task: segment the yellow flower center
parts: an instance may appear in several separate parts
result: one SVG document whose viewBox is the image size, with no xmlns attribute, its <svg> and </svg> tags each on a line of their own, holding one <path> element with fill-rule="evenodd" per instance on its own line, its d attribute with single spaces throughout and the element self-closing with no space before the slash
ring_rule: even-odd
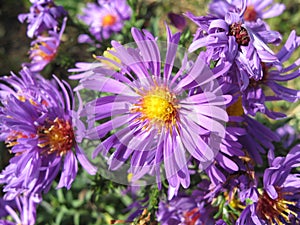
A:
<svg viewBox="0 0 300 225">
<path fill-rule="evenodd" d="M 105 16 L 102 18 L 102 25 L 103 27 L 110 26 L 114 25 L 115 24 L 117 20 L 116 16 L 109 14 Z"/>
<path fill-rule="evenodd" d="M 149 90 L 144 93 L 142 93 L 142 97 L 137 104 L 134 104 L 134 108 L 130 111 L 135 112 L 140 112 L 141 114 L 139 121 L 148 121 L 144 128 L 147 129 L 151 128 L 154 124 L 159 130 L 163 127 L 167 128 L 171 133 L 173 125 L 175 125 L 177 129 L 177 122 L 179 118 L 177 101 L 175 95 L 168 90 L 168 88 L 156 85 Z"/>
<path fill-rule="evenodd" d="M 245 113 L 244 112 L 242 105 L 242 99 L 240 96 L 237 101 L 228 107 L 227 108 L 226 110 L 229 116 L 241 116 Z"/>
<path fill-rule="evenodd" d="M 289 208 L 289 204 L 290 206 L 294 206 L 297 204 L 294 202 L 285 200 L 283 196 L 288 195 L 292 193 L 286 193 L 282 192 L 280 188 L 276 187 L 275 188 L 279 196 L 275 199 L 270 198 L 266 191 L 265 190 L 261 196 L 260 194 L 259 200 L 258 200 L 256 209 L 258 214 L 265 220 L 269 222 L 269 224 L 277 224 L 279 225 L 290 224 L 290 220 L 289 216 L 292 215 L 296 217 L 297 217 L 297 213 L 290 209 Z M 283 223 L 280 219 L 280 218 L 284 219 L 285 223 Z"/>
<path fill-rule="evenodd" d="M 74 132 L 70 122 L 62 119 L 56 118 L 53 122 L 49 121 L 47 125 L 39 127 L 38 129 L 39 141 L 40 142 L 38 146 L 41 148 L 45 148 L 45 152 L 46 154 L 50 154 L 56 152 L 56 153 L 61 155 L 61 156 L 67 153 L 74 145 L 75 140 L 74 136 Z"/>
</svg>

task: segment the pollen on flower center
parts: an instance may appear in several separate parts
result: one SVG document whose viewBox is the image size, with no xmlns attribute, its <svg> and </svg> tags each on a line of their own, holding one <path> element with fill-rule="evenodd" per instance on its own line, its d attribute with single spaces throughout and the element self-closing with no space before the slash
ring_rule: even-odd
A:
<svg viewBox="0 0 300 225">
<path fill-rule="evenodd" d="M 227 107 L 227 109 L 226 110 L 229 116 L 241 116 L 245 113 L 244 112 L 242 105 L 242 99 L 240 96 L 237 101 L 231 105 Z"/>
<path fill-rule="evenodd" d="M 255 7 L 253 5 L 249 5 L 249 7 L 248 5 L 245 11 L 244 16 L 243 16 L 246 21 L 256 21 L 257 17 L 257 12 L 255 11 Z"/>
<path fill-rule="evenodd" d="M 170 92 L 167 88 L 158 86 L 156 86 L 148 91 L 142 94 L 142 97 L 137 104 L 134 104 L 134 108 L 130 111 L 135 112 L 140 112 L 141 114 L 139 120 L 148 122 L 147 128 L 152 125 L 157 125 L 158 128 L 165 127 L 170 130 L 174 124 L 176 127 L 176 123 L 179 119 L 178 111 L 178 107 L 175 95 Z"/>
<path fill-rule="evenodd" d="M 171 102 L 161 96 L 152 95 L 148 95 L 143 98 L 142 105 L 142 111 L 144 115 L 148 118 L 152 120 L 159 120 L 165 122 L 167 122 L 171 120 L 176 110 Z"/>
<path fill-rule="evenodd" d="M 7 147 L 12 147 L 18 144 L 18 141 L 16 141 L 20 138 L 28 138 L 28 136 L 19 131 L 17 131 L 13 130 L 8 136 L 5 141 Z M 32 134 L 29 136 L 32 138 L 35 136 Z"/>
<path fill-rule="evenodd" d="M 250 42 L 250 38 L 248 33 L 246 29 L 243 27 L 241 23 L 234 23 L 230 25 L 229 30 L 229 35 L 234 36 L 236 38 L 236 42 L 240 45 L 244 46 L 248 46 L 249 42 Z"/>
<path fill-rule="evenodd" d="M 106 27 L 107 26 L 111 26 L 115 24 L 117 20 L 116 16 L 109 14 L 105 16 L 104 16 L 102 20 L 102 26 Z"/>
<path fill-rule="evenodd" d="M 70 122 L 63 119 L 56 118 L 53 122 L 51 121 L 47 122 L 47 126 L 42 126 L 38 128 L 39 142 L 38 146 L 41 148 L 45 148 L 45 153 L 50 154 L 55 152 L 60 155 L 63 155 L 73 147 L 75 142 L 74 133 L 72 126 L 71 126 Z"/>
<path fill-rule="evenodd" d="M 290 201 L 288 201 L 284 199 L 284 195 L 288 195 L 290 193 L 284 193 L 279 189 L 281 188 L 275 188 L 279 196 L 275 199 L 270 198 L 266 191 L 263 192 L 263 193 L 258 200 L 256 209 L 258 213 L 260 216 L 271 224 L 283 224 L 290 223 L 290 215 L 293 215 L 297 217 L 297 213 L 293 211 L 289 208 L 289 206 L 293 206 L 297 203 Z M 280 218 L 284 219 L 286 223 L 282 223 L 280 219 Z"/>
</svg>

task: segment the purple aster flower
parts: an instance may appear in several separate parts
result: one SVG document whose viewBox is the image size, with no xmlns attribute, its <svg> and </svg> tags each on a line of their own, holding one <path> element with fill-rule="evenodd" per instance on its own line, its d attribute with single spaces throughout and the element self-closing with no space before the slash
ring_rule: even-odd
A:
<svg viewBox="0 0 300 225">
<path fill-rule="evenodd" d="M 213 0 L 209 5 L 209 9 L 210 13 L 219 17 L 220 18 L 224 18 L 227 12 L 239 12 L 243 13 L 243 17 L 245 21 L 250 22 L 255 22 L 259 19 L 265 19 L 275 17 L 280 15 L 285 9 L 285 4 L 275 3 L 271 0 L 272 1 L 249 0 L 245 1 L 246 0 Z"/>
<path fill-rule="evenodd" d="M 107 136 L 94 152 L 94 157 L 99 153 L 107 156 L 110 170 L 118 170 L 130 157 L 130 167 L 129 172 L 133 174 L 133 181 L 147 173 L 155 174 L 159 185 L 161 180 L 160 175 L 161 164 L 164 163 L 164 170 L 170 186 L 170 196 L 175 195 L 181 185 L 186 188 L 190 183 L 190 176 L 187 166 L 190 156 L 205 164 L 212 160 L 219 148 L 220 141 L 225 135 L 225 129 L 223 122 L 228 120 L 226 111 L 221 107 L 231 100 L 231 96 L 222 95 L 216 85 L 211 83 L 224 72 L 219 67 L 217 71 L 211 71 L 199 56 L 195 62 L 189 61 L 186 54 L 177 73 L 172 73 L 180 36 L 180 32 L 173 35 L 167 27 L 168 38 L 166 56 L 164 67 L 161 71 L 163 55 L 160 53 L 157 41 L 148 31 L 143 33 L 133 27 L 132 34 L 138 47 L 132 48 L 126 48 L 113 40 L 112 45 L 115 50 L 109 52 L 120 60 L 121 64 L 104 57 L 97 57 L 112 62 L 121 69 L 122 73 L 111 69 L 99 68 L 94 69 L 94 74 L 81 80 L 77 90 L 88 89 L 107 93 L 106 95 L 86 104 L 86 113 L 82 116 L 87 116 L 90 123 L 90 127 L 87 137 L 93 139 L 99 139 Z M 113 147 L 115 149 L 109 157 L 107 155 Z M 101 125 L 95 125 L 94 121 L 99 121 Z M 100 122 L 106 118 L 108 122 Z M 113 135 L 109 132 L 114 129 Z"/>
<path fill-rule="evenodd" d="M 199 225 L 203 224 L 210 225 L 215 224 L 213 217 L 213 215 L 216 211 L 212 205 L 207 202 L 207 199 L 204 198 L 208 191 L 209 182 L 208 180 L 204 180 L 198 185 L 198 189 L 194 191 L 191 195 L 189 195 L 182 193 L 168 201 L 160 200 L 159 207 L 157 213 L 157 219 L 160 224 L 165 225 L 170 225 L 168 224 L 177 225 Z"/>
<path fill-rule="evenodd" d="M 55 78 L 52 82 L 44 79 L 37 74 L 33 74 L 25 67 L 20 73 L 20 77 L 13 74 L 9 77 L 3 77 L 0 89 L 0 96 L 2 105 L 0 109 L 0 118 L 1 124 L 0 128 L 1 134 L 0 138 L 5 142 L 10 151 L 13 155 L 8 166 L 0 173 L 0 183 L 4 184 L 4 190 L 6 199 L 12 199 L 20 193 L 36 193 L 47 192 L 51 186 L 52 181 L 56 178 L 60 170 L 62 170 L 59 182 L 57 188 L 65 187 L 69 189 L 76 175 L 78 169 L 77 160 L 91 174 L 96 174 L 96 169 L 88 160 L 83 151 L 76 142 L 75 135 L 75 124 L 77 129 L 77 133 L 80 133 L 81 124 L 77 123 L 78 119 L 73 111 L 74 103 L 72 92 L 66 82 L 62 82 Z"/>
<path fill-rule="evenodd" d="M 258 112 L 264 113 L 270 117 L 274 119 L 285 116 L 284 114 L 269 111 L 265 105 L 265 101 L 284 100 L 290 102 L 294 102 L 300 99 L 300 91 L 289 88 L 282 85 L 280 83 L 292 80 L 300 76 L 299 67 L 300 63 L 300 59 L 297 59 L 295 62 L 288 66 L 279 68 L 279 69 L 272 63 L 261 63 L 263 71 L 263 77 L 259 80 L 251 78 L 248 86 L 242 93 L 243 102 L 243 106 L 245 113 L 254 116 Z M 286 63 L 289 59 L 293 52 L 299 47 L 300 43 L 300 37 L 296 35 L 295 31 L 292 31 L 289 36 L 285 44 L 279 52 L 278 51 L 277 57 L 282 64 Z M 264 92 L 264 87 L 268 87 L 272 90 L 274 94 L 270 96 L 266 96 Z"/>
<path fill-rule="evenodd" d="M 4 210 L 7 214 L 11 216 L 14 221 L 15 222 L 13 222 L 6 220 L 1 220 L 0 218 L 0 225 L 30 225 L 34 225 L 36 221 L 36 208 L 37 206 L 42 200 L 41 196 L 37 194 L 33 194 L 31 195 L 23 195 L 17 196 L 14 200 L 10 201 L 3 201 L 2 210 Z"/>
<path fill-rule="evenodd" d="M 79 15 L 79 19 L 89 26 L 89 31 L 98 41 L 102 41 L 104 39 L 108 39 L 113 33 L 117 33 L 121 31 L 124 25 L 124 21 L 130 19 L 132 12 L 131 8 L 127 5 L 126 0 L 113 0 L 109 1 L 101 1 L 101 4 L 91 3 L 87 3 L 86 7 L 83 11 L 83 15 Z M 84 35 L 79 36 L 79 43 L 85 42 L 89 42 L 89 43 L 93 42 L 87 35 L 83 34 Z"/>
<path fill-rule="evenodd" d="M 63 22 L 62 26 L 59 32 L 55 29 L 54 31 L 49 31 L 49 32 L 46 36 L 44 35 L 38 36 L 37 39 L 32 42 L 31 45 L 32 46 L 29 52 L 29 56 L 32 62 L 28 63 L 23 63 L 23 66 L 27 67 L 33 72 L 39 72 L 43 70 L 50 62 L 54 60 L 57 54 L 58 48 L 59 47 L 62 35 L 65 29 L 67 18 L 65 18 Z"/>
<path fill-rule="evenodd" d="M 257 201 L 247 206 L 241 215 L 237 222 L 237 225 L 244 224 L 254 225 L 261 224 L 298 224 L 300 215 L 299 203 L 300 173 L 292 173 L 292 168 L 299 167 L 300 159 L 300 146 L 296 145 L 285 157 L 277 157 L 275 158 L 271 150 L 268 155 L 270 167 L 265 170 L 263 177 L 263 188 Z M 294 221 L 294 223 L 290 222 Z"/>
<path fill-rule="evenodd" d="M 247 6 L 243 16 L 246 21 L 254 21 L 258 19 L 258 18 L 265 19 L 266 19 L 278 16 L 285 10 L 285 4 L 275 3 L 272 1 L 264 1 L 264 2 L 257 0 L 248 0 L 247 2 Z"/>
<path fill-rule="evenodd" d="M 273 40 L 271 35 L 264 29 L 254 29 L 246 26 L 240 14 L 232 12 L 228 12 L 223 19 L 211 16 L 203 17 L 196 17 L 190 13 L 186 15 L 199 26 L 198 30 L 195 36 L 194 40 L 189 49 L 191 52 L 203 47 L 206 47 L 206 51 L 208 56 L 208 61 L 216 61 L 220 64 L 227 62 L 231 63 L 232 65 L 231 69 L 234 80 L 237 80 L 241 90 L 245 89 L 249 83 L 249 79 L 261 80 L 263 76 L 263 70 L 261 62 L 267 63 L 280 64 L 280 63 L 273 51 L 266 44 L 276 42 L 276 38 Z"/>
<path fill-rule="evenodd" d="M 25 20 L 29 23 L 28 24 L 27 36 L 31 38 L 35 36 L 41 35 L 44 31 L 47 31 L 57 29 L 59 22 L 58 24 L 58 19 L 66 16 L 68 14 L 67 13 L 62 6 L 56 6 L 53 1 L 54 0 L 31 0 L 32 5 L 33 4 L 30 8 L 30 13 L 22 14 L 21 13 L 18 17 L 19 21 L 23 23 Z"/>
<path fill-rule="evenodd" d="M 218 18 L 225 19 L 227 13 L 235 13 L 239 14 L 247 28 L 250 29 L 259 35 L 265 43 L 279 44 L 283 38 L 279 32 L 271 30 L 268 25 L 263 19 L 277 16 L 281 14 L 285 8 L 284 4 L 275 3 L 274 5 L 273 1 L 269 1 L 249 0 L 250 1 L 242 0 L 213 0 L 209 5 L 209 12 Z"/>
</svg>

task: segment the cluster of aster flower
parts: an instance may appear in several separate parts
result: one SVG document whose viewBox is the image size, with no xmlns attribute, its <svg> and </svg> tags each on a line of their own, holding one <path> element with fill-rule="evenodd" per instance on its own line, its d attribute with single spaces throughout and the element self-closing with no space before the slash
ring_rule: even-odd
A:
<svg viewBox="0 0 300 225">
<path fill-rule="evenodd" d="M 3 184 L 4 200 L 2 204 L 5 206 L 0 209 L 0 215 L 5 215 L 8 213 L 13 216 L 17 224 L 35 224 L 35 212 L 37 203 L 41 202 L 42 194 L 48 192 L 59 173 L 61 173 L 57 188 L 65 187 L 69 189 L 76 176 L 78 169 L 77 161 L 79 161 L 83 168 L 91 174 L 95 174 L 97 170 L 89 161 L 83 150 L 77 143 L 78 137 L 80 140 L 81 125 L 78 121 L 74 108 L 74 100 L 72 91 L 67 83 L 61 81 L 54 76 L 53 80 L 47 80 L 37 73 L 32 73 L 26 66 L 20 71 L 20 75 L 12 74 L 1 79 L 1 101 L 2 105 L 0 109 L 1 133 L 1 140 L 5 142 L 12 156 L 8 165 L 0 174 L 0 184 Z M 13 208 L 17 206 L 20 214 L 20 218 L 16 216 Z M 0 219 L 0 224 L 4 223 Z"/>
<path fill-rule="evenodd" d="M 158 220 L 163 224 L 269 224 L 298 224 L 300 215 L 299 182 L 299 171 L 292 173 L 293 169 L 299 166 L 299 154 L 300 146 L 296 145 L 286 156 L 275 156 L 283 149 L 275 149 L 272 143 L 280 141 L 281 129 L 276 133 L 254 119 L 258 112 L 262 113 L 275 120 L 286 116 L 282 113 L 270 111 L 265 102 L 282 100 L 290 102 L 295 102 L 299 100 L 300 92 L 283 86 L 280 82 L 292 80 L 299 76 L 299 59 L 287 66 L 287 62 L 292 54 L 300 46 L 300 39 L 293 30 L 284 45 L 276 54 L 270 49 L 269 44 L 276 45 L 281 42 L 281 36 L 278 32 L 271 30 L 264 19 L 280 15 L 284 9 L 284 5 L 267 1 L 231 1 L 213 0 L 209 6 L 209 16 L 196 16 L 191 13 L 185 15 L 199 26 L 188 51 L 193 52 L 200 48 L 205 48 L 205 59 L 208 65 L 212 63 L 216 66 L 230 64 L 229 69 L 218 78 L 223 93 L 231 95 L 232 99 L 226 107 L 229 118 L 226 129 L 226 135 L 220 146 L 220 150 L 214 161 L 205 171 L 209 179 L 201 181 L 198 188 L 189 195 L 185 194 L 160 203 L 158 214 Z M 268 150 L 267 160 L 270 164 L 263 173 L 256 171 L 259 166 L 266 166 L 262 157 Z M 291 144 L 285 143 L 286 147 Z M 209 183 L 204 186 L 204 182 Z"/>
<path fill-rule="evenodd" d="M 14 221 L 8 220 L 0 220 L 0 224 L 12 224 L 33 225 L 36 221 L 36 207 L 41 203 L 43 194 L 49 191 L 54 180 L 60 175 L 57 188 L 65 187 L 69 189 L 77 174 L 79 162 L 86 171 L 92 175 L 96 174 L 97 169 L 91 163 L 81 147 L 77 143 L 83 132 L 82 125 L 79 121 L 75 108 L 73 92 L 68 83 L 60 80 L 54 74 L 52 80 L 48 80 L 38 73 L 53 59 L 57 52 L 62 34 L 65 28 L 67 19 L 67 12 L 60 6 L 56 6 L 52 0 L 44 1 L 32 1 L 30 13 L 19 15 L 19 21 L 28 21 L 28 37 L 36 38 L 32 43 L 32 48 L 30 52 L 31 63 L 24 63 L 18 75 L 12 72 L 10 76 L 3 76 L 0 81 L 0 99 L 1 103 L 0 112 L 0 128 L 1 134 L 0 140 L 4 142 L 11 155 L 9 163 L 0 174 L 0 183 L 3 187 L 4 196 L 0 201 L 0 216 L 5 218 L 8 214 Z"/>
<path fill-rule="evenodd" d="M 63 33 L 65 29 L 67 18 L 67 13 L 62 6 L 58 6 L 51 0 L 31 0 L 32 5 L 30 8 L 30 12 L 25 14 L 20 14 L 18 18 L 20 22 L 28 22 L 27 33 L 28 38 L 36 38 L 32 41 L 31 46 L 29 53 L 30 62 L 23 65 L 27 67 L 34 72 L 39 72 L 43 70 L 56 56 L 61 39 Z M 65 18 L 60 23 L 59 21 L 61 18 Z"/>
<path fill-rule="evenodd" d="M 284 9 L 284 5 L 270 1 L 248 0 L 213 0 L 209 5 L 209 15 L 197 16 L 189 12 L 184 15 L 198 26 L 194 39 L 187 51 L 179 46 L 180 32 L 173 34 L 166 24 L 167 43 L 161 42 L 148 31 L 132 27 L 131 32 L 134 43 L 122 44 L 116 41 L 111 41 L 111 47 L 100 56 L 94 56 L 96 63 L 81 62 L 76 64 L 76 68 L 69 69 L 71 79 L 78 80 L 78 84 L 73 91 L 66 81 L 61 81 L 54 75 L 52 80 L 45 79 L 39 73 L 55 55 L 67 22 L 64 18 L 59 31 L 58 18 L 66 15 L 66 11 L 49 1 L 32 1 L 31 13 L 19 16 L 21 21 L 28 20 L 28 37 L 38 36 L 31 53 L 32 62 L 24 65 L 18 76 L 14 73 L 1 79 L 0 90 L 0 139 L 5 142 L 12 156 L 8 165 L 0 174 L 0 182 L 3 186 L 4 199 L 0 199 L 0 217 L 10 215 L 15 222 L 0 219 L 0 224 L 35 224 L 36 208 L 45 193 L 49 191 L 54 180 L 60 175 L 57 188 L 65 187 L 70 189 L 78 170 L 77 160 L 88 173 L 95 175 L 98 169 L 92 164 L 79 144 L 84 139 L 98 142 L 91 157 L 105 159 L 108 171 L 126 170 L 129 186 L 155 185 L 161 191 L 154 220 L 165 225 L 182 224 L 193 225 L 204 224 L 235 225 L 268 224 L 300 224 L 300 145 L 292 145 L 294 132 L 289 132 L 289 140 L 282 145 L 285 149 L 277 149 L 273 143 L 280 142 L 288 127 L 274 131 L 256 119 L 255 115 L 262 114 L 271 119 L 281 119 L 287 115 L 268 109 L 266 102 L 281 100 L 294 103 L 300 99 L 300 91 L 291 89 L 280 83 L 292 80 L 300 76 L 300 59 L 287 66 L 292 54 L 300 46 L 300 38 L 293 30 L 284 44 L 281 34 L 270 29 L 264 19 L 280 15 Z M 124 0 L 98 0 L 98 3 L 89 3 L 80 19 L 88 25 L 90 33 L 99 41 L 109 38 L 112 33 L 121 31 L 125 19 L 130 19 L 132 11 Z M 135 220 L 139 224 L 154 224 L 152 212 L 147 211 L 149 195 L 141 201 L 137 200 L 129 208 L 138 208 L 125 222 Z M 97 98 L 85 100 L 87 89 L 96 92 Z M 93 43 L 89 36 L 81 35 L 78 41 Z M 272 49 L 271 45 L 283 46 L 276 54 Z M 74 93 L 78 94 L 79 106 L 75 107 Z M 180 17 L 180 31 L 186 26 Z M 48 36 L 39 36 L 46 31 Z"/>
</svg>

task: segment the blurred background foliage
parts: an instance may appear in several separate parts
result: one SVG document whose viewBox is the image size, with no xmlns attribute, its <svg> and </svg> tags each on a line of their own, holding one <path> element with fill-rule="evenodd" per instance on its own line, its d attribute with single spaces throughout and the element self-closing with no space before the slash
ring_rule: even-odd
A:
<svg viewBox="0 0 300 225">
<path fill-rule="evenodd" d="M 121 33 L 114 35 L 99 48 L 92 47 L 87 44 L 77 44 L 77 36 L 88 29 L 76 17 L 88 1 L 84 0 L 55 0 L 56 5 L 61 5 L 69 12 L 69 18 L 57 58 L 41 72 L 45 77 L 50 78 L 52 73 L 68 81 L 73 87 L 77 83 L 68 79 L 69 74 L 67 70 L 74 67 L 75 62 L 93 62 L 92 54 L 101 55 L 106 48 L 110 46 L 110 40 L 114 39 L 123 43 L 133 42 L 130 31 L 132 26 L 147 29 L 155 35 L 165 41 L 164 22 L 170 23 L 166 13 L 171 12 L 180 14 L 190 11 L 196 15 L 205 15 L 207 7 L 208 0 L 180 0 L 175 2 L 171 0 L 154 1 L 150 0 L 128 0 L 134 12 L 134 16 L 129 20 Z M 73 225 L 103 225 L 110 224 L 110 220 L 123 220 L 130 214 L 126 209 L 133 201 L 126 187 L 112 182 L 100 176 L 91 177 L 81 169 L 70 191 L 64 189 L 56 190 L 54 183 L 52 190 L 44 196 L 44 200 L 38 208 L 37 224 L 46 225 L 57 225 L 62 224 Z M 28 52 L 31 40 L 26 35 L 26 24 L 21 24 L 17 18 L 18 14 L 29 12 L 30 0 L 0 0 L 0 75 L 9 75 L 11 71 L 17 73 L 21 68 L 21 64 L 28 61 Z M 286 40 L 291 30 L 295 29 L 300 36 L 300 0 L 286 0 L 280 1 L 286 5 L 286 11 L 279 17 L 267 20 L 272 29 L 279 31 L 283 36 L 283 40 Z M 286 112 L 289 118 L 278 121 L 272 121 L 259 114 L 258 119 L 274 130 L 287 123 L 297 129 L 297 137 L 294 144 L 299 143 L 300 119 L 300 104 L 278 102 L 269 106 L 275 110 Z M 148 187 L 149 192 L 141 192 L 139 199 L 145 198 L 146 193 L 150 193 L 150 211 L 156 207 L 158 193 L 154 187 Z M 188 20 L 188 26 L 184 31 L 182 43 L 188 46 L 192 40 L 192 34 L 197 27 Z M 9 156 L 4 149 L 3 143 L 1 143 L 0 170 L 8 163 Z M 300 89 L 299 77 L 296 81 L 289 82 L 287 86 Z M 293 56 L 290 62 L 300 57 L 299 49 Z M 273 48 L 278 51 L 280 46 Z M 171 27 L 175 33 L 176 27 Z M 283 147 L 278 144 L 278 148 Z"/>
</svg>

